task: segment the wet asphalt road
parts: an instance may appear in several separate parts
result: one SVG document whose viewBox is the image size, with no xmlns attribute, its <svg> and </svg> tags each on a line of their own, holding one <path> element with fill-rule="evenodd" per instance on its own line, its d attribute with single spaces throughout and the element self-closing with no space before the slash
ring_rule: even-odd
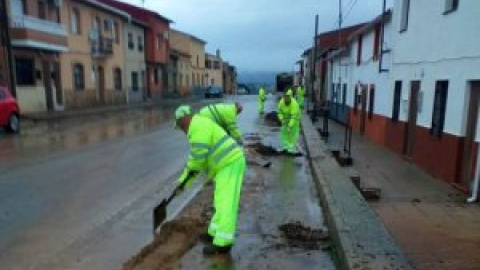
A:
<svg viewBox="0 0 480 270">
<path fill-rule="evenodd" d="M 0 266 L 1 270 L 16 269 L 115 269 L 151 239 L 151 210 L 154 204 L 167 195 L 175 183 L 176 177 L 186 158 L 188 147 L 183 134 L 173 129 L 172 108 L 150 108 L 46 123 L 26 123 L 22 135 L 10 136 L 0 132 Z M 254 97 L 238 97 L 241 102 L 256 102 Z"/>
</svg>

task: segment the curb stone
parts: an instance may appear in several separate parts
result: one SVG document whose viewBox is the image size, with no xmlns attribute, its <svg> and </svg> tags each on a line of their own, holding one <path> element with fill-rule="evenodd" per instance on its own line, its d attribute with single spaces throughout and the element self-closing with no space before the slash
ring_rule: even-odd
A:
<svg viewBox="0 0 480 270">
<path fill-rule="evenodd" d="M 378 269 L 391 270 L 407 270 L 414 269 L 411 264 L 385 227 L 351 181 L 345 172 L 329 154 L 327 146 L 323 142 L 308 116 L 304 115 L 302 119 L 303 136 L 305 141 L 306 149 L 313 175 L 325 210 L 326 222 L 332 234 L 340 265 L 340 269 L 351 270 L 374 270 Z"/>
</svg>

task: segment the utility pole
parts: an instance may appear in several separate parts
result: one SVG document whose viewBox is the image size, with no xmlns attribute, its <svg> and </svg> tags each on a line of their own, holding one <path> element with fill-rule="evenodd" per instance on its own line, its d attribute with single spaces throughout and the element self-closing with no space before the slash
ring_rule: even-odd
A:
<svg viewBox="0 0 480 270">
<path fill-rule="evenodd" d="M 5 44 L 6 48 L 6 55 L 8 63 L 9 75 L 10 91 L 13 97 L 16 97 L 16 87 L 14 71 L 14 66 L 12 53 L 12 49 L 10 35 L 10 26 L 8 18 L 7 5 L 6 0 L 0 0 L 0 7 L 1 5 L 0 14 L 0 18 L 1 22 L 0 27 L 0 33 L 2 40 Z"/>
</svg>

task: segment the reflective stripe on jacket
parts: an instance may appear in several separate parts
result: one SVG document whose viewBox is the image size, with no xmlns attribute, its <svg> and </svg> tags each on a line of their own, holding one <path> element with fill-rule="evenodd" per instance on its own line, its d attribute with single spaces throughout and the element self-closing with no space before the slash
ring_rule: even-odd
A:
<svg viewBox="0 0 480 270">
<path fill-rule="evenodd" d="M 218 171 L 244 155 L 242 148 L 238 146 L 236 142 L 219 126 L 209 119 L 199 115 L 194 115 L 191 121 L 188 131 L 188 139 L 190 147 L 190 152 L 187 167 L 180 178 L 179 182 L 188 181 L 193 181 L 193 179 L 186 179 L 189 171 L 194 171 L 198 172 L 204 170 L 205 170 L 210 178 L 214 178 L 214 177 Z"/>
<path fill-rule="evenodd" d="M 227 104 L 221 103 L 207 106 L 201 109 L 199 113 L 200 115 L 210 119 L 216 123 L 224 129 L 227 133 L 229 135 L 234 139 L 238 141 L 242 140 L 242 134 L 237 124 L 237 112 L 235 104 Z"/>
<path fill-rule="evenodd" d="M 289 127 L 293 127 L 296 123 L 300 121 L 300 110 L 299 105 L 295 99 L 295 98 L 291 97 L 291 101 L 289 105 L 287 106 L 284 101 L 283 97 L 278 104 L 277 112 L 280 120 Z"/>
</svg>

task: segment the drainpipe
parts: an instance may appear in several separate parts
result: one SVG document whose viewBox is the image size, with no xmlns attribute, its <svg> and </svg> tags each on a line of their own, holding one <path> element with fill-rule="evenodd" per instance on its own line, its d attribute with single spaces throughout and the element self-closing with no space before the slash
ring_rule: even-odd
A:
<svg viewBox="0 0 480 270">
<path fill-rule="evenodd" d="M 480 163 L 478 160 L 477 162 L 475 174 L 475 177 L 472 184 L 472 191 L 471 195 L 467 200 L 468 203 L 473 203 L 477 201 L 478 197 L 478 190 L 480 182 Z M 480 153 L 480 148 L 479 148 L 477 153 L 477 157 L 480 157 L 479 155 Z"/>
</svg>

